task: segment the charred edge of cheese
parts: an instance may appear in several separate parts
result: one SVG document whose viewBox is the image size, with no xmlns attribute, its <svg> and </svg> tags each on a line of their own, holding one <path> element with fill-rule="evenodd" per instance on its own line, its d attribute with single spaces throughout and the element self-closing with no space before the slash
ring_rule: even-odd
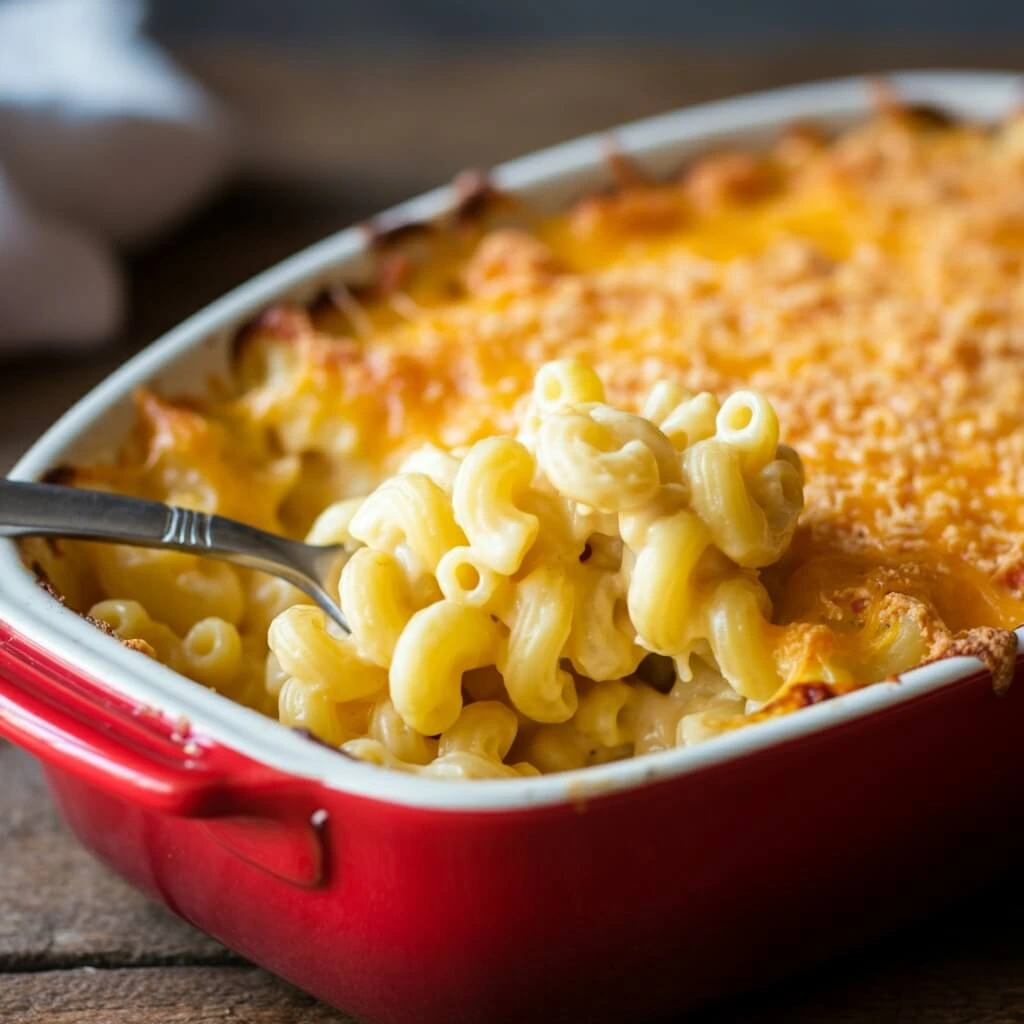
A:
<svg viewBox="0 0 1024 1024">
<path fill-rule="evenodd" d="M 72 486 L 78 476 L 78 471 L 75 467 L 65 464 L 60 464 L 50 469 L 40 478 L 40 482 L 47 484 L 62 486 Z"/>
<path fill-rule="evenodd" d="M 923 128 L 947 128 L 960 123 L 961 119 L 952 111 L 935 103 L 909 102 L 902 96 L 898 88 L 890 79 L 883 76 L 875 76 L 868 79 L 868 86 L 872 105 L 878 115 L 905 119 Z"/>
<path fill-rule="evenodd" d="M 141 639 L 121 638 L 108 623 L 86 614 L 78 613 L 80 617 L 92 626 L 104 634 L 118 640 L 126 648 L 143 654 L 158 661 L 155 649 L 149 643 Z M 65 597 L 53 586 L 42 566 L 37 563 L 33 563 L 30 568 L 34 575 L 38 586 L 62 606 L 68 607 Z"/>
<path fill-rule="evenodd" d="M 632 156 L 622 151 L 618 137 L 614 132 L 609 132 L 600 138 L 601 161 L 612 175 L 616 186 L 620 188 L 628 188 L 652 183 L 651 177 Z"/>
<path fill-rule="evenodd" d="M 923 662 L 922 665 L 959 656 L 973 657 L 980 661 L 991 674 L 993 690 L 997 696 L 1003 696 L 1008 692 L 1014 677 L 1018 645 L 1016 635 L 1013 631 L 989 627 L 978 627 L 956 635 L 939 654 Z"/>
<path fill-rule="evenodd" d="M 37 562 L 33 562 L 30 568 L 34 575 L 37 585 L 53 599 L 63 606 L 66 606 L 66 599 L 53 585 L 50 581 L 43 567 Z M 112 632 L 106 624 L 96 624 L 105 632 Z"/>
<path fill-rule="evenodd" d="M 831 700 L 835 698 L 873 684 L 847 683 L 801 682 L 784 687 L 780 694 L 756 711 L 748 714 L 741 714 L 722 720 L 717 727 L 721 733 L 728 733 L 761 722 L 776 718 L 787 716 L 795 711 Z"/>
<path fill-rule="evenodd" d="M 820 681 L 816 682 L 803 682 L 784 687 L 783 691 L 757 711 L 747 715 L 739 716 L 728 723 L 728 728 L 736 728 L 789 714 L 795 711 L 827 701 L 873 684 L 853 683 L 831 683 Z"/>
<path fill-rule="evenodd" d="M 476 168 L 469 168 L 455 175 L 450 186 L 454 201 L 451 207 L 438 217 L 425 221 L 410 221 L 383 227 L 379 219 L 371 219 L 358 226 L 374 253 L 383 254 L 391 252 L 412 240 L 419 241 L 425 236 L 440 235 L 453 227 L 472 225 L 497 210 L 518 205 L 519 201 L 513 196 L 498 189 L 487 171 Z"/>
<path fill-rule="evenodd" d="M 312 330 L 309 310 L 303 306 L 283 301 L 277 301 L 260 310 L 257 314 L 240 326 L 235 332 L 231 340 L 229 361 L 232 366 L 238 366 L 246 350 L 262 336 L 271 335 L 278 341 L 296 341 L 308 335 Z M 311 306 L 315 306 L 318 300 L 314 300 Z"/>
<path fill-rule="evenodd" d="M 393 292 L 424 257 L 414 258 L 405 250 L 412 244 L 417 246 L 441 237 L 455 227 L 479 224 L 490 214 L 504 207 L 522 209 L 521 201 L 498 188 L 486 170 L 469 168 L 456 175 L 451 183 L 454 205 L 439 217 L 424 221 L 410 221 L 385 227 L 375 218 L 358 225 L 378 260 L 368 281 L 346 286 L 360 299 Z M 949 127 L 959 122 L 954 114 L 936 105 L 907 103 L 890 80 L 879 75 L 868 80 L 875 108 L 880 115 L 900 116 L 923 127 Z M 616 181 L 605 193 L 611 195 L 656 182 L 631 156 L 621 151 L 616 134 L 609 132 L 602 138 L 602 159 Z M 281 338 L 296 337 L 297 322 L 289 323 L 285 315 L 300 316 L 303 310 L 278 301 L 267 308 L 238 330 L 233 341 L 235 353 L 253 334 L 268 331 Z M 711 151 L 688 158 L 681 167 L 665 179 L 670 182 L 682 176 L 702 180 L 706 176 L 718 180 L 726 169 L 721 164 L 731 158 L 753 159 L 753 154 L 743 150 L 736 152 Z M 806 133 L 821 141 L 829 135 L 817 123 L 804 119 L 782 129 L 778 138 Z M 330 289 L 323 290 L 308 306 L 311 312 L 331 301 Z M 591 196 L 603 194 L 599 189 Z"/>
</svg>

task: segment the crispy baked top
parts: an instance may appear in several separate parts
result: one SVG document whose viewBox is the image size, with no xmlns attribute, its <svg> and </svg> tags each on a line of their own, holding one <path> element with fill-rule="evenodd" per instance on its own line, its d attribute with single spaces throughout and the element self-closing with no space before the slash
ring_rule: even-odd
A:
<svg viewBox="0 0 1024 1024">
<path fill-rule="evenodd" d="M 77 468 L 74 480 L 216 512 L 301 537 L 320 512 L 339 498 L 366 494 L 412 450 L 429 441 L 456 448 L 491 434 L 517 434 L 536 369 L 551 360 L 575 357 L 597 369 L 611 403 L 635 410 L 656 382 L 673 379 L 695 392 L 752 388 L 768 397 L 806 469 L 806 508 L 788 554 L 760 575 L 773 601 L 766 642 L 787 684 L 760 714 L 768 717 L 958 650 L 984 655 L 1004 684 L 1016 649 L 1008 630 L 1024 622 L 1024 200 L 1024 117 L 985 128 L 894 107 L 833 139 L 806 124 L 789 129 L 769 151 L 708 153 L 668 181 L 652 182 L 615 156 L 619 187 L 546 217 L 479 186 L 444 223 L 416 226 L 376 239 L 377 266 L 369 284 L 332 287 L 306 307 L 279 303 L 238 333 L 232 379 L 216 383 L 211 399 L 196 405 L 139 392 L 139 428 L 115 464 Z M 234 582 L 232 615 L 215 610 L 240 628 L 246 667 L 231 695 L 270 711 L 264 676 L 266 626 L 278 599 L 257 578 Z M 25 550 L 76 608 L 154 590 L 141 570 L 116 594 L 94 558 L 69 546 Z M 157 590 L 155 616 L 183 636 L 200 612 Z M 146 642 L 158 650 L 172 635 L 157 630 Z"/>
<path fill-rule="evenodd" d="M 991 128 L 956 124 L 915 112 L 890 111 L 832 141 L 809 126 L 796 126 L 766 154 L 711 153 L 669 182 L 650 183 L 635 175 L 617 191 L 582 200 L 564 215 L 539 219 L 507 203 L 491 203 L 490 213 L 397 241 L 370 290 L 335 290 L 309 309 L 275 307 L 249 328 L 239 344 L 240 391 L 220 412 L 273 427 L 287 452 L 328 443 L 374 471 L 426 438 L 456 446 L 493 432 L 512 432 L 533 372 L 544 361 L 574 354 L 597 367 L 613 401 L 628 405 L 665 376 L 718 393 L 749 385 L 768 395 L 807 467 L 807 513 L 785 584 L 776 587 L 782 619 L 827 614 L 822 591 L 863 585 L 867 561 L 876 587 L 926 595 L 952 629 L 1024 622 L 1024 525 L 1019 498 L 1024 485 L 1024 119 Z"/>
</svg>

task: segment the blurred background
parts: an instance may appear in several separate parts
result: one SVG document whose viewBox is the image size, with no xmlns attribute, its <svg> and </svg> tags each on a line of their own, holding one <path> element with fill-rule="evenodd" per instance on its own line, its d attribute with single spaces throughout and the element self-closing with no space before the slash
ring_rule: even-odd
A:
<svg viewBox="0 0 1024 1024">
<path fill-rule="evenodd" d="M 13 397 L 0 404 L 0 470 L 66 406 L 137 349 L 215 296 L 305 244 L 450 177 L 467 166 L 484 166 L 562 139 L 668 109 L 744 91 L 829 76 L 910 67 L 1018 68 L 1023 64 L 1024 2 L 989 0 L 943 5 L 923 0 L 866 0 L 845 4 L 789 0 L 718 0 L 713 4 L 671 0 L 522 0 L 516 3 L 463 0 L 165 0 L 0 0 L 0 182 L 13 186 L 18 230 L 12 233 L 0 186 L 0 373 Z M 30 260 L 3 240 L 24 237 L 25 210 L 62 230 L 85 231 L 83 245 L 99 259 L 99 283 L 77 299 L 73 284 L 48 291 L 49 321 L 22 325 L 11 303 L 58 261 L 34 251 Z M 102 184 L 104 203 L 120 204 L 129 229 L 97 227 L 64 200 L 67 190 Z M 116 160 L 95 143 L 112 124 L 125 131 Z M 72 135 L 75 149 L 57 151 L 48 141 L 55 131 Z M 108 57 L 107 46 L 133 56 L 130 73 Z M 181 195 L 159 210 L 145 207 L 180 186 Z M 147 109 L 126 128 L 124 114 L 139 103 Z M 141 133 L 137 122 L 148 118 L 165 134 Z M 4 314 L 19 328 L 4 345 Z M 40 125 L 39 109 L 59 114 Z"/>
<path fill-rule="evenodd" d="M 307 43 L 342 37 L 386 43 L 459 40 L 616 39 L 658 39 L 668 34 L 729 42 L 739 37 L 780 39 L 834 35 L 849 32 L 869 33 L 902 31 L 912 36 L 934 31 L 982 34 L 1020 28 L 1022 21 L 1020 5 L 1008 0 L 980 0 L 974 3 L 938 4 L 924 0 L 865 0 L 843 5 L 811 0 L 776 0 L 767 4 L 748 0 L 721 0 L 713 5 L 681 0 L 556 0 L 548 3 L 475 0 L 381 0 L 371 5 L 355 0 L 300 0 L 290 3 L 267 0 L 159 0 L 154 5 L 153 29 L 160 37 L 177 40 L 200 37 L 261 38 Z"/>
</svg>

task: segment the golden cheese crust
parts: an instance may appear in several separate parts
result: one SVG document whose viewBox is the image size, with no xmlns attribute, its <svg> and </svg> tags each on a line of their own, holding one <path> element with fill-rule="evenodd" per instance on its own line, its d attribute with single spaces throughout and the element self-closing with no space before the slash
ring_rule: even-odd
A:
<svg viewBox="0 0 1024 1024">
<path fill-rule="evenodd" d="M 669 181 L 652 182 L 615 154 L 620 187 L 582 200 L 561 215 L 541 217 L 478 181 L 466 182 L 462 204 L 445 222 L 376 235 L 377 269 L 369 285 L 331 287 L 306 308 L 282 304 L 265 311 L 237 335 L 234 374 L 201 409 L 140 393 L 140 431 L 117 466 L 80 471 L 77 480 L 206 508 L 300 536 L 328 502 L 365 491 L 426 440 L 457 448 L 492 433 L 515 434 L 534 372 L 548 360 L 575 356 L 598 369 L 612 403 L 634 409 L 656 381 L 674 379 L 696 392 L 755 388 L 777 408 L 785 441 L 798 450 L 806 469 L 806 511 L 789 555 L 763 576 L 774 603 L 777 648 L 794 668 L 788 689 L 760 713 L 765 717 L 848 690 L 884 661 L 874 653 L 911 640 L 906 664 L 964 652 L 980 657 L 1005 685 L 1016 648 L 1009 630 L 1024 621 L 1024 212 L 1024 115 L 993 126 L 952 123 L 934 112 L 903 109 L 886 93 L 878 116 L 832 140 L 813 125 L 796 125 L 764 153 L 722 152 L 700 158 Z"/>
<path fill-rule="evenodd" d="M 866 564 L 906 565 L 931 577 L 930 598 L 954 631 L 978 624 L 1014 626 L 1024 618 L 1024 523 L 1018 498 L 1024 487 L 1024 119 L 1012 119 L 995 128 L 947 124 L 932 116 L 895 109 L 832 141 L 806 125 L 789 132 L 766 154 L 727 153 L 708 156 L 669 183 L 636 182 L 606 195 L 586 198 L 564 215 L 541 220 L 511 209 L 408 235 L 392 246 L 375 287 L 301 309 L 273 309 L 248 328 L 238 346 L 242 388 L 235 402 L 251 420 L 284 426 L 285 448 L 300 450 L 321 425 L 344 420 L 348 427 L 332 440 L 346 455 L 372 465 L 393 465 L 396 454 L 428 439 L 458 446 L 492 432 L 511 432 L 534 369 L 549 359 L 576 355 L 597 367 L 614 402 L 630 405 L 662 377 L 719 393 L 749 385 L 767 394 L 807 468 L 807 515 L 799 548 L 804 563 L 822 560 L 856 576 Z M 301 425 L 287 406 L 304 409 Z"/>
<path fill-rule="evenodd" d="M 991 674 L 994 692 L 1000 696 L 1005 695 L 1012 683 L 1018 646 L 1016 634 L 1010 631 L 988 627 L 977 627 L 955 638 L 943 648 L 941 654 L 929 661 L 960 656 L 973 657 L 980 661 Z"/>
</svg>

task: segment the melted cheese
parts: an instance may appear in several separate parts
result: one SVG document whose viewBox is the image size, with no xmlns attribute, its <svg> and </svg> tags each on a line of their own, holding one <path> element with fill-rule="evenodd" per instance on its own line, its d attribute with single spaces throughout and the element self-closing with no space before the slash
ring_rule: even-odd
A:
<svg viewBox="0 0 1024 1024">
<path fill-rule="evenodd" d="M 234 374 L 200 407 L 139 394 L 139 427 L 116 464 L 79 469 L 75 481 L 217 512 L 300 537 L 330 501 L 368 492 L 407 452 L 429 440 L 454 448 L 488 435 L 517 432 L 535 369 L 549 360 L 575 356 L 598 369 L 612 403 L 636 409 L 653 384 L 667 378 L 720 395 L 749 385 L 767 396 L 779 413 L 783 440 L 798 449 L 806 470 L 806 511 L 789 553 L 761 575 L 774 603 L 768 640 L 787 684 L 763 714 L 780 713 L 957 649 L 1002 658 L 999 679 L 1006 679 L 1015 644 L 1003 630 L 1024 622 L 1024 121 L 1011 121 L 994 130 L 938 128 L 901 115 L 882 117 L 829 143 L 805 132 L 789 134 L 764 156 L 731 153 L 703 159 L 672 183 L 635 181 L 546 219 L 503 203 L 486 215 L 410 234 L 385 246 L 372 289 L 336 287 L 308 308 L 276 305 L 239 333 Z M 274 704 L 263 682 L 266 622 L 291 596 L 244 574 L 248 605 L 242 627 L 246 668 L 232 694 L 255 707 Z M 82 611 L 107 594 L 88 545 L 29 545 L 24 552 Z"/>
<path fill-rule="evenodd" d="M 262 353 L 263 365 L 250 373 L 234 411 L 282 429 L 286 450 L 300 451 L 316 423 L 347 424 L 336 450 L 379 473 L 423 439 L 457 446 L 492 432 L 513 432 L 532 373 L 544 361 L 573 354 L 597 367 L 614 402 L 634 405 L 656 380 L 668 377 L 720 394 L 746 384 L 764 392 L 778 409 L 786 440 L 799 450 L 807 470 L 808 508 L 801 537 L 774 589 L 784 619 L 821 611 L 821 594 L 860 585 L 874 566 L 892 570 L 886 586 L 927 600 L 953 630 L 981 625 L 1009 627 L 1024 621 L 1024 170 L 1019 124 L 988 133 L 974 128 L 929 129 L 906 118 L 888 116 L 827 144 L 807 137 L 785 139 L 765 158 L 729 155 L 704 161 L 675 183 L 641 184 L 583 202 L 563 216 L 528 222 L 528 229 L 461 230 L 427 241 L 428 259 L 393 256 L 389 284 L 374 295 L 304 312 L 280 309 L 254 328 L 247 347 Z M 267 352 L 283 351 L 276 371 L 267 370 Z"/>
</svg>

